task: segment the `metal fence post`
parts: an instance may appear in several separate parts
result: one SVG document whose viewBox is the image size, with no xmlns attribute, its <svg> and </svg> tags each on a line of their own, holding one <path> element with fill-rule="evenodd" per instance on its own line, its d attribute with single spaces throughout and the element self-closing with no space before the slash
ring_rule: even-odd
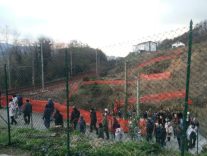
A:
<svg viewBox="0 0 207 156">
<path fill-rule="evenodd" d="M 198 126 L 197 129 L 197 152 L 196 150 L 198 156 L 198 139 L 199 139 L 198 135 L 199 131 L 198 130 Z"/>
<path fill-rule="evenodd" d="M 7 122 L 8 126 L 8 143 L 10 146 L 11 142 L 11 129 L 10 125 L 9 110 L 8 95 L 8 83 L 7 78 L 8 80 L 7 75 L 7 67 L 5 63 L 4 67 L 5 81 L 5 92 L 6 96 L 7 110 L 7 118 L 8 124 Z"/>
<path fill-rule="evenodd" d="M 186 120 L 188 109 L 189 90 L 190 74 L 191 61 L 191 57 L 192 51 L 191 53 L 192 47 L 192 31 L 193 23 L 191 19 L 190 24 L 189 36 L 188 47 L 188 56 L 187 67 L 186 80 L 186 84 L 185 99 L 185 106 L 183 114 L 184 115 L 183 122 L 183 127 L 182 142 L 182 148 L 181 155 L 184 156 L 184 154 L 186 147 L 186 139 L 187 141 L 186 135 L 187 125 Z"/>
<path fill-rule="evenodd" d="M 2 108 L 1 99 L 2 98 L 1 95 L 1 89 L 0 92 L 0 110 Z"/>
<path fill-rule="evenodd" d="M 33 116 L 31 112 L 31 129 L 33 129 L 34 128 L 33 123 Z"/>
<path fill-rule="evenodd" d="M 127 60 L 125 63 L 125 89 L 124 87 L 125 91 L 125 99 L 124 112 L 124 116 L 126 120 L 128 117 L 128 91 L 127 93 L 128 89 L 127 86 L 128 88 L 127 84 L 128 86 L 127 82 L 128 84 L 127 77 Z"/>
<path fill-rule="evenodd" d="M 137 120 L 140 116 L 140 79 L 139 74 L 138 72 L 137 81 Z"/>
<path fill-rule="evenodd" d="M 68 65 L 68 52 L 66 48 L 65 50 L 65 72 L 66 80 L 65 78 L 66 84 L 66 94 L 67 110 L 67 155 L 69 156 L 70 154 L 70 134 L 69 129 L 70 131 L 69 126 L 70 128 L 69 113 L 69 80 Z"/>
</svg>

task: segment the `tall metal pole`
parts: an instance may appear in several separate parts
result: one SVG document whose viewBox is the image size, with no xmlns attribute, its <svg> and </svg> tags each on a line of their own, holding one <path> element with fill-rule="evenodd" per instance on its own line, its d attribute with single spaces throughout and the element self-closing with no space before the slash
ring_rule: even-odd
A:
<svg viewBox="0 0 207 156">
<path fill-rule="evenodd" d="M 137 77 L 137 117 L 141 116 L 140 115 L 139 106 L 139 97 L 140 99 L 139 91 L 139 74 Z"/>
<path fill-rule="evenodd" d="M 72 70 L 73 66 L 72 68 L 73 64 L 72 57 L 72 48 L 70 51 L 70 65 L 71 63 L 70 67 L 71 65 L 70 69 L 71 71 L 70 72 L 70 76 L 72 76 L 73 71 Z"/>
<path fill-rule="evenodd" d="M 8 128 L 8 143 L 10 146 L 11 142 L 11 132 L 10 125 L 9 110 L 8 95 L 8 85 L 7 78 L 7 74 L 6 63 L 4 67 L 5 81 L 5 92 L 6 96 L 7 110 L 7 114 Z"/>
<path fill-rule="evenodd" d="M 7 88 L 11 88 L 11 74 L 10 61 L 10 54 L 8 52 L 8 61 L 7 59 L 8 63 L 7 62 L 8 66 L 8 75 L 9 87 Z"/>
<path fill-rule="evenodd" d="M 7 60 L 8 68 L 8 78 L 9 84 L 9 88 L 11 88 L 11 76 L 10 63 L 10 53 L 7 51 L 8 56 Z M 8 25 L 6 25 L 5 32 L 6 48 L 6 50 L 8 50 Z"/>
<path fill-rule="evenodd" d="M 69 128 L 70 124 L 69 115 L 69 80 L 68 65 L 68 57 L 67 48 L 65 51 L 65 68 L 66 84 L 66 94 L 67 110 L 67 155 L 69 156 L 70 154 L 70 135 Z"/>
<path fill-rule="evenodd" d="M 0 109 L 2 108 L 1 97 L 2 99 L 1 94 L 1 88 L 0 91 Z"/>
<path fill-rule="evenodd" d="M 128 105 L 128 101 L 127 88 L 127 60 L 125 63 L 125 102 L 124 111 L 125 119 L 127 119 L 128 115 L 127 116 Z"/>
<path fill-rule="evenodd" d="M 97 49 L 96 51 L 96 75 L 98 78 L 98 70 L 97 63 L 98 65 L 97 54 Z"/>
<path fill-rule="evenodd" d="M 192 31 L 193 23 L 191 19 L 190 24 L 189 36 L 188 49 L 188 58 L 187 67 L 186 80 L 186 84 L 185 99 L 185 108 L 183 114 L 184 114 L 183 125 L 182 143 L 182 148 L 181 155 L 184 156 L 184 154 L 186 147 L 186 138 L 187 124 L 186 120 L 187 116 L 188 108 L 189 90 L 190 76 L 191 59 L 192 41 Z"/>
<path fill-rule="evenodd" d="M 42 40 L 41 42 L 41 46 L 40 44 L 41 48 L 41 65 L 42 79 L 42 89 L 43 91 L 45 86 L 44 83 L 44 62 L 43 53 L 43 49 Z"/>
<path fill-rule="evenodd" d="M 35 50 L 37 49 L 37 45 L 36 44 L 35 49 L 32 53 L 33 54 L 32 61 L 32 86 L 35 87 Z"/>
</svg>

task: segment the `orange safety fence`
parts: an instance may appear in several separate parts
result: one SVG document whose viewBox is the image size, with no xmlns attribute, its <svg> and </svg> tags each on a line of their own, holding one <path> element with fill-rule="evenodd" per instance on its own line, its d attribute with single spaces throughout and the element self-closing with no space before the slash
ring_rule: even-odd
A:
<svg viewBox="0 0 207 156">
<path fill-rule="evenodd" d="M 153 58 L 142 63 L 137 65 L 137 67 L 133 68 L 129 71 L 129 75 L 132 75 L 133 70 L 140 69 L 138 68 L 143 68 L 143 67 L 151 65 L 157 62 L 161 62 L 162 61 L 174 59 L 181 55 L 182 52 L 181 49 L 178 49 L 178 50 L 170 52 L 174 54 L 172 54 L 167 56 L 162 56 L 154 58 Z"/>
<path fill-rule="evenodd" d="M 140 74 L 140 78 L 146 80 L 160 80 L 169 79 L 171 75 L 171 72 L 163 72 L 163 73 L 149 74 Z"/>
<path fill-rule="evenodd" d="M 45 100 L 36 100 L 30 99 L 30 103 L 32 104 L 32 111 L 34 112 L 43 113 L 45 108 L 45 106 L 47 103 L 47 101 Z M 59 110 L 59 111 L 63 116 L 64 119 L 67 119 L 67 109 L 66 105 L 55 102 L 55 109 Z M 84 118 L 88 126 L 90 123 L 90 112 L 82 109 L 79 109 L 80 113 Z M 128 129 L 127 124 L 128 126 L 128 121 L 123 119 L 118 119 L 119 122 L 121 126 L 125 132 L 128 132 Z M 109 115 L 108 118 L 109 130 L 112 131 L 113 119 L 113 117 Z M 97 111 L 97 119 L 98 123 L 102 122 L 102 113 Z M 4 96 L 1 97 L 2 106 L 5 107 L 6 107 L 6 97 Z M 72 107 L 69 108 L 69 112 L 71 115 L 72 109 Z M 25 103 L 27 98 L 23 98 L 23 102 Z"/>
<path fill-rule="evenodd" d="M 158 103 L 162 101 L 164 101 L 176 99 L 180 99 L 181 97 L 181 99 L 185 98 L 185 91 L 183 90 L 178 90 L 180 91 L 168 92 L 167 92 L 155 94 L 146 95 L 140 98 L 140 102 L 143 103 Z M 124 101 L 124 99 L 120 99 L 120 100 L 115 99 L 114 102 L 115 106 L 114 107 L 114 111 L 117 111 L 119 107 L 123 106 L 124 104 L 125 99 Z M 137 102 L 137 98 L 135 97 L 132 97 L 128 98 L 128 103 L 133 104 L 135 104 Z M 190 105 L 194 102 L 193 101 L 189 99 L 188 102 L 189 106 Z"/>
<path fill-rule="evenodd" d="M 86 85 L 99 84 L 115 85 L 121 85 L 125 84 L 125 81 L 123 80 L 95 80 L 93 81 L 84 81 L 83 80 L 82 85 Z"/>
<path fill-rule="evenodd" d="M 184 98 L 185 94 L 185 92 L 183 91 L 175 91 L 177 92 L 166 93 L 149 95 L 145 96 L 140 99 L 142 103 L 143 102 L 150 102 L 151 100 L 155 100 L 156 102 L 160 101 L 165 100 L 176 98 Z M 32 103 L 33 112 L 37 112 L 42 113 L 44 112 L 45 106 L 47 103 L 47 101 L 45 100 L 36 100 L 30 99 L 31 105 Z M 67 119 L 67 110 L 66 105 L 55 102 L 55 109 L 59 110 L 61 114 L 62 114 L 64 119 Z M 80 113 L 84 118 L 87 124 L 89 125 L 90 123 L 90 112 L 82 109 L 79 109 Z M 128 132 L 128 120 L 126 120 L 119 118 L 118 121 L 125 132 Z M 109 130 L 112 131 L 113 119 L 113 117 L 112 116 L 108 116 Z M 97 119 L 98 123 L 102 122 L 102 113 L 97 111 Z M 5 107 L 6 107 L 6 97 L 4 96 L 1 97 L 2 106 Z M 129 98 L 128 101 L 130 103 L 136 103 L 137 98 Z M 121 100 L 120 101 L 121 103 L 119 104 L 123 105 L 125 101 Z M 69 108 L 69 112 L 71 115 L 72 109 L 72 107 Z M 192 100 L 189 100 L 188 103 L 191 104 L 192 104 Z M 26 98 L 23 99 L 23 100 L 25 104 Z M 11 98 L 10 96 L 9 98 Z"/>
</svg>

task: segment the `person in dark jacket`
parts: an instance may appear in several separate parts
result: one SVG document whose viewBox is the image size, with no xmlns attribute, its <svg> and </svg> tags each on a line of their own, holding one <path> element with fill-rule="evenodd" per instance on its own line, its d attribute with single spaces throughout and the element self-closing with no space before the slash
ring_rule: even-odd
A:
<svg viewBox="0 0 207 156">
<path fill-rule="evenodd" d="M 51 112 L 51 117 L 53 113 L 55 108 L 54 105 L 54 103 L 50 97 L 48 100 L 48 107 L 50 108 Z"/>
<path fill-rule="evenodd" d="M 156 121 L 155 126 L 155 131 L 154 132 L 157 145 L 158 144 L 160 144 L 161 140 L 160 142 L 161 134 L 161 129 L 158 123 Z"/>
<path fill-rule="evenodd" d="M 96 127 L 97 119 L 96 112 L 93 107 L 92 109 L 91 107 L 90 114 L 90 120 L 91 118 L 90 127 L 90 132 L 92 132 L 94 127 L 94 130 L 95 128 L 97 135 L 98 133 L 98 128 Z"/>
<path fill-rule="evenodd" d="M 58 126 L 59 126 L 63 127 L 63 117 L 61 113 L 60 115 L 60 112 L 56 109 L 54 116 L 53 116 L 55 120 L 55 125 Z"/>
<path fill-rule="evenodd" d="M 18 95 L 17 97 L 18 111 L 18 115 L 21 115 L 22 111 L 23 100 L 22 96 Z"/>
<path fill-rule="evenodd" d="M 46 128 L 49 128 L 50 127 L 50 123 L 51 111 L 50 106 L 49 108 L 48 104 L 46 104 L 43 116 L 44 124 Z"/>
<path fill-rule="evenodd" d="M 80 116 L 79 126 L 80 130 L 81 133 L 85 134 L 86 130 L 86 123 L 83 117 L 84 116 Z"/>
<path fill-rule="evenodd" d="M 99 123 L 98 134 L 98 138 L 100 138 L 104 139 L 104 129 L 102 123 Z"/>
<path fill-rule="evenodd" d="M 160 143 L 161 147 L 164 147 L 165 146 L 166 134 L 166 129 L 165 128 L 162 124 L 160 125 L 161 129 L 161 141 L 160 139 L 161 143 L 160 141 L 161 145 Z"/>
<path fill-rule="evenodd" d="M 71 123 L 73 123 L 73 129 L 76 130 L 77 125 L 80 115 L 80 113 L 78 109 L 77 109 L 74 105 L 73 110 L 71 114 Z"/>
<path fill-rule="evenodd" d="M 149 117 L 147 121 L 146 132 L 147 130 L 147 135 L 146 139 L 147 141 L 151 141 L 152 140 L 152 136 L 154 129 L 154 125 L 153 120 Z"/>
<path fill-rule="evenodd" d="M 32 112 L 32 106 L 28 99 L 27 98 L 26 103 L 23 110 L 24 116 L 25 125 L 26 124 L 30 124 L 30 120 Z"/>
<path fill-rule="evenodd" d="M 178 121 L 178 123 L 175 128 L 176 135 L 178 143 L 179 148 L 181 151 L 182 139 L 182 129 L 183 131 L 181 124 L 180 126 L 180 121 Z"/>
<path fill-rule="evenodd" d="M 103 113 L 103 121 L 102 121 L 105 134 L 106 134 L 107 139 L 109 139 L 109 135 L 108 122 L 108 116 L 106 112 L 104 115 Z"/>
</svg>

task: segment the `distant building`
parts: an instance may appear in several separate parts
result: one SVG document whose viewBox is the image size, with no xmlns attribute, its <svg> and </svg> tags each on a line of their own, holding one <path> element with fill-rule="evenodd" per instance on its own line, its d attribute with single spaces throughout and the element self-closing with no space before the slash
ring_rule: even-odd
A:
<svg viewBox="0 0 207 156">
<path fill-rule="evenodd" d="M 174 42 L 176 43 L 172 44 L 172 48 L 183 47 L 185 47 L 185 44 L 181 42 L 177 41 L 179 42 Z"/>
<path fill-rule="evenodd" d="M 134 45 L 134 52 L 141 52 L 145 51 L 152 52 L 157 50 L 157 43 L 152 41 L 148 41 L 146 42 L 140 43 L 136 45 Z"/>
</svg>

